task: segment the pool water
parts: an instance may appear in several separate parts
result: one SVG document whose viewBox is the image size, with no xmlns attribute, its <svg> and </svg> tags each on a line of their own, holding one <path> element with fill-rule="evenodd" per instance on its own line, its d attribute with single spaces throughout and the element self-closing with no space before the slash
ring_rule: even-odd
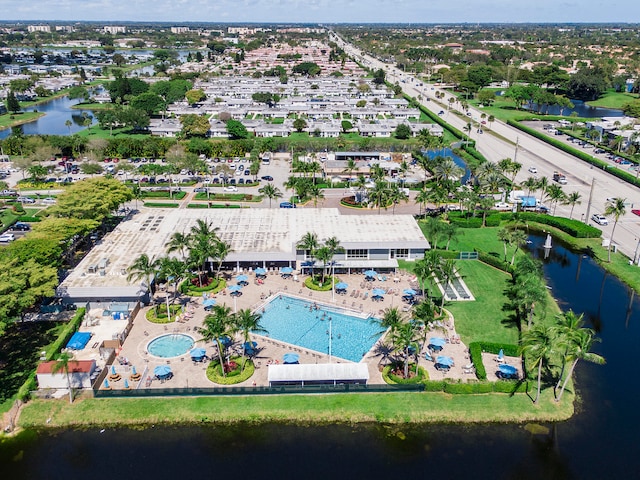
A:
<svg viewBox="0 0 640 480">
<path fill-rule="evenodd" d="M 194 339 L 191 336 L 183 334 L 167 334 L 154 339 L 147 345 L 147 351 L 151 354 L 158 357 L 167 358 L 180 356 L 186 353 L 192 349 L 195 343 Z"/>
<path fill-rule="evenodd" d="M 260 324 L 268 333 L 262 335 L 267 335 L 271 338 L 325 354 L 329 354 L 329 326 L 331 322 L 332 342 L 332 356 L 355 362 L 360 362 L 362 358 L 372 347 L 380 337 L 381 327 L 377 322 L 342 313 L 331 307 L 319 304 L 317 310 L 309 308 L 313 302 L 280 295 L 266 305 L 261 319 Z"/>
</svg>

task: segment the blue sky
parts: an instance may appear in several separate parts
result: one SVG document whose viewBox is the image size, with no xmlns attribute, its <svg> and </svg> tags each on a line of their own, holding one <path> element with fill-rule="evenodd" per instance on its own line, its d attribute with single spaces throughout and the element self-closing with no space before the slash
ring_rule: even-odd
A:
<svg viewBox="0 0 640 480">
<path fill-rule="evenodd" d="M 212 22 L 397 22 L 406 23 L 413 22 L 426 23 L 449 22 L 550 22 L 640 22 L 640 1 L 636 0 L 0 0 L 2 11 L 1 20 L 65 20 L 115 21 Z"/>
</svg>

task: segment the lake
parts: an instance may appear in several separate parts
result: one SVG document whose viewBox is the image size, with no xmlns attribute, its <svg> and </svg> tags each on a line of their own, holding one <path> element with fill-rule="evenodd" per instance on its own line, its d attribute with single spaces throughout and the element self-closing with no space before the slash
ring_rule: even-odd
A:
<svg viewBox="0 0 640 480">
<path fill-rule="evenodd" d="M 563 308 L 585 313 L 587 324 L 597 330 L 602 340 L 594 349 L 608 360 L 605 366 L 578 365 L 577 382 L 582 399 L 576 415 L 568 421 L 546 426 L 549 434 L 533 435 L 521 425 L 437 425 L 389 427 L 374 425 L 317 427 L 272 425 L 238 425 L 219 427 L 150 428 L 144 431 L 121 429 L 51 432 L 27 435 L 16 441 L 5 443 L 0 450 L 0 463 L 7 478 L 16 479 L 123 478 L 181 478 L 193 476 L 237 476 L 249 471 L 263 479 L 296 477 L 314 479 L 404 478 L 537 479 L 573 479 L 638 478 L 640 474 L 640 445 L 637 434 L 640 416 L 636 403 L 640 389 L 633 376 L 640 337 L 640 301 L 620 282 L 603 271 L 591 258 L 571 251 L 555 241 L 544 264 L 544 272 L 553 293 Z M 545 259 L 544 236 L 532 236 L 528 248 L 537 258 Z"/>
</svg>

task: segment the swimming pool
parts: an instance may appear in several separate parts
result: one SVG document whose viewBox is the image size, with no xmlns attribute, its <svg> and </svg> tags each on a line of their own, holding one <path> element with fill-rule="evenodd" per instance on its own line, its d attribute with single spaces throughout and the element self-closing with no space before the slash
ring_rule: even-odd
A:
<svg viewBox="0 0 640 480">
<path fill-rule="evenodd" d="M 167 334 L 153 339 L 147 346 L 147 351 L 154 356 L 165 358 L 177 357 L 186 353 L 192 349 L 195 343 L 194 339 L 190 336 L 185 334 Z"/>
<path fill-rule="evenodd" d="M 260 324 L 268 331 L 267 335 L 271 338 L 325 354 L 329 354 L 329 326 L 331 322 L 332 342 L 332 356 L 355 362 L 359 362 L 362 358 L 372 347 L 379 338 L 380 326 L 369 319 L 365 319 L 342 313 L 331 307 L 319 304 L 317 309 L 309 308 L 313 302 L 282 295 L 274 299 L 264 307 Z"/>
</svg>

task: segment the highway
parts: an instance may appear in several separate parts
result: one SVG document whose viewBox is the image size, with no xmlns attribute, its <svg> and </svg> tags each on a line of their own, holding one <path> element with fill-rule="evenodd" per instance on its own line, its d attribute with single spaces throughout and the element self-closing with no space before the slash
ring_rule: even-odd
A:
<svg viewBox="0 0 640 480">
<path fill-rule="evenodd" d="M 452 95 L 448 91 L 440 89 L 437 85 L 424 83 L 394 67 L 369 56 L 334 34 L 335 41 L 350 55 L 368 67 L 374 69 L 383 69 L 389 82 L 398 83 L 406 94 L 417 99 L 421 97 L 420 103 L 436 114 L 444 110 L 443 120 L 464 133 L 464 127 L 471 121 L 474 125 L 470 133 L 470 138 L 476 141 L 476 148 L 490 161 L 497 162 L 505 158 L 510 158 L 524 165 L 516 177 L 516 182 L 521 182 L 530 176 L 536 176 L 528 172 L 529 166 L 534 166 L 538 169 L 537 177 L 546 176 L 551 180 L 554 171 L 560 170 L 567 176 L 568 184 L 563 186 L 564 193 L 579 192 L 581 196 L 581 203 L 574 208 L 573 217 L 594 224 L 589 218 L 595 213 L 603 213 L 608 198 L 620 197 L 626 199 L 629 205 L 626 213 L 619 221 L 615 231 L 614 243 L 618 249 L 631 258 L 638 256 L 640 244 L 640 218 L 631 212 L 631 208 L 640 208 L 640 189 L 620 180 L 604 171 L 594 167 L 536 138 L 522 132 L 497 119 L 490 125 L 482 125 L 483 133 L 478 133 L 482 111 L 474 108 L 469 108 L 470 116 L 458 108 L 459 104 L 455 102 L 450 104 L 448 100 Z M 569 217 L 572 207 L 558 204 L 554 215 Z M 613 229 L 614 219 L 609 217 L 609 226 L 595 225 L 603 230 L 603 237 L 610 238 Z M 436 101 L 435 92 L 445 93 L 444 99 Z"/>
</svg>

